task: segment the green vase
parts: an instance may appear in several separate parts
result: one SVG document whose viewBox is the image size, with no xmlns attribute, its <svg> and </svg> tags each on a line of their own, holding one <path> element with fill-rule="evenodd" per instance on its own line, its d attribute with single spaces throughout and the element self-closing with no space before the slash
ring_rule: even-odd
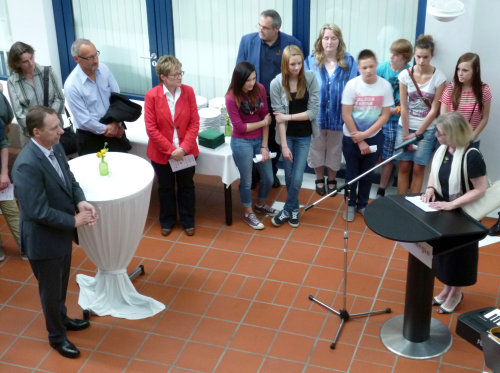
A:
<svg viewBox="0 0 500 373">
<path fill-rule="evenodd" d="M 226 115 L 225 135 L 226 137 L 230 137 L 232 134 L 232 126 L 230 121 L 229 116 Z"/>
<path fill-rule="evenodd" d="M 105 162 L 104 158 L 105 157 L 101 158 L 101 162 L 99 164 L 99 171 L 101 176 L 106 176 L 109 174 L 108 165 L 106 161 Z"/>
</svg>

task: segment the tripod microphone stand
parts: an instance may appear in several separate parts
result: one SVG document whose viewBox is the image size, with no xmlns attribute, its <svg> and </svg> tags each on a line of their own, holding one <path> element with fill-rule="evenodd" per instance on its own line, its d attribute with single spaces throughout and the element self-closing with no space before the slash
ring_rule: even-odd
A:
<svg viewBox="0 0 500 373">
<path fill-rule="evenodd" d="M 387 308 L 382 310 L 373 311 L 351 314 L 347 311 L 347 287 L 348 247 L 348 221 L 347 217 L 348 213 L 348 203 L 350 195 L 350 186 L 357 181 L 370 173 L 376 169 L 391 161 L 403 153 L 408 150 L 408 148 L 414 141 L 401 144 L 402 151 L 385 160 L 357 177 L 341 186 L 332 192 L 326 195 L 312 204 L 303 209 L 307 211 L 323 201 L 325 199 L 331 196 L 337 195 L 340 190 L 345 190 L 344 197 L 344 203 L 345 207 L 344 212 L 346 219 L 345 218 L 344 241 L 344 257 L 343 302 L 342 308 L 340 310 L 336 310 L 316 298 L 312 295 L 309 295 L 309 299 L 314 302 L 317 303 L 341 318 L 341 322 L 333 341 L 329 347 L 334 350 L 341 331 L 345 322 L 353 318 L 385 313 L 391 313 L 391 309 Z M 418 136 L 417 141 L 418 141 L 424 136 Z"/>
</svg>

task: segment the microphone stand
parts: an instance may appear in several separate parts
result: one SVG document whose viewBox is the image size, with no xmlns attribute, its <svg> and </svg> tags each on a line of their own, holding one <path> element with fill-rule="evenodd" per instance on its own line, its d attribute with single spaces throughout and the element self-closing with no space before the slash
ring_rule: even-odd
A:
<svg viewBox="0 0 500 373">
<path fill-rule="evenodd" d="M 334 338 L 330 346 L 331 349 L 335 349 L 336 344 L 345 321 L 348 321 L 352 318 L 384 313 L 391 313 L 391 309 L 387 308 L 382 310 L 373 311 L 351 314 L 347 311 L 347 291 L 348 243 L 348 222 L 347 218 L 348 212 L 348 204 L 350 193 L 350 186 L 357 181 L 370 173 L 376 169 L 391 161 L 402 154 L 407 151 L 409 146 L 421 139 L 417 139 L 409 143 L 403 143 L 400 145 L 401 151 L 373 167 L 357 177 L 341 186 L 310 205 L 305 207 L 306 212 L 327 198 L 336 195 L 340 190 L 345 190 L 344 197 L 344 212 L 346 217 L 345 221 L 344 238 L 344 273 L 343 296 L 343 305 L 340 310 L 336 310 L 316 298 L 312 295 L 309 295 L 309 299 L 314 302 L 317 303 L 341 318 L 341 322 Z"/>
</svg>

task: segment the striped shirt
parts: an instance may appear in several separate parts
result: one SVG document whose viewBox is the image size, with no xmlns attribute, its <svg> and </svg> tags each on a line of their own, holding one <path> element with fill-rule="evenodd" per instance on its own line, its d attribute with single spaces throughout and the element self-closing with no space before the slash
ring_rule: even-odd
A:
<svg viewBox="0 0 500 373">
<path fill-rule="evenodd" d="M 13 72 L 8 79 L 8 90 L 12 107 L 18 123 L 26 132 L 26 125 L 25 120 L 28 109 L 36 105 L 44 105 L 44 99 L 43 72 L 44 67 L 35 63 L 35 70 L 33 78 L 33 85 L 27 80 L 22 73 Z M 51 67 L 49 67 L 49 75 L 48 104 L 58 115 L 61 122 L 61 127 L 63 124 L 61 114 L 63 113 L 65 100 L 61 88 L 57 82 Z"/>
<path fill-rule="evenodd" d="M 480 112 L 475 95 L 472 91 L 466 91 L 461 94 L 458 110 L 470 123 L 473 129 L 477 127 L 482 118 L 482 112 Z M 452 100 L 453 85 L 450 83 L 445 89 L 440 99 L 440 102 L 447 106 L 449 113 L 455 111 L 453 107 Z M 483 104 L 492 100 L 491 90 L 487 84 L 483 84 L 482 92 L 483 98 L 482 97 Z"/>
</svg>

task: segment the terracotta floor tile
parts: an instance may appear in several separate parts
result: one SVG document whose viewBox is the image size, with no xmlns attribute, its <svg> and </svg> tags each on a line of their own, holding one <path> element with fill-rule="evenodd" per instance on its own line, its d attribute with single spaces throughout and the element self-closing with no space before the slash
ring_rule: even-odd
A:
<svg viewBox="0 0 500 373">
<path fill-rule="evenodd" d="M 314 260 L 314 264 L 318 266 L 335 268 L 342 270 L 344 269 L 344 252 L 343 248 L 335 248 L 326 246 L 320 247 L 320 249 L 315 259 Z M 347 260 L 348 266 L 351 261 L 353 255 L 353 251 L 348 251 L 347 256 Z"/>
<path fill-rule="evenodd" d="M 405 292 L 406 288 L 406 281 L 403 281 L 391 279 L 386 277 L 383 281 L 381 287 L 388 290 L 395 291 Z"/>
<path fill-rule="evenodd" d="M 304 367 L 304 363 L 298 363 L 270 357 L 266 357 L 263 364 L 262 369 L 261 367 L 260 373 L 299 373 L 303 371 Z"/>
<path fill-rule="evenodd" d="M 247 276 L 240 289 L 237 295 L 238 297 L 251 300 L 254 299 L 256 295 L 261 287 L 263 280 L 259 278 L 255 278 L 249 277 Z"/>
<path fill-rule="evenodd" d="M 205 317 L 197 327 L 194 333 L 191 337 L 191 340 L 203 343 L 224 347 L 229 343 L 237 327 L 236 323 L 219 320 Z"/>
<path fill-rule="evenodd" d="M 5 351 L 9 349 L 13 343 L 16 337 L 12 335 L 5 334 L 0 332 L 0 355 L 2 355 Z M 0 370 L 1 372 L 1 368 Z"/>
<path fill-rule="evenodd" d="M 250 304 L 252 304 L 248 300 L 225 296 L 219 295 L 214 300 L 206 314 L 207 316 L 229 321 L 240 322 L 247 311 Z"/>
<path fill-rule="evenodd" d="M 334 269 L 315 266 L 312 266 L 309 271 L 304 282 L 305 285 L 310 286 L 315 288 L 319 288 L 329 290 L 337 290 L 342 281 L 343 275 L 343 271 L 339 269 Z"/>
<path fill-rule="evenodd" d="M 58 352 L 53 349 L 51 349 L 47 357 L 44 359 L 39 368 L 52 373 L 73 373 L 79 372 L 86 363 L 90 355 L 90 351 L 86 350 L 80 348 L 80 356 L 76 359 L 68 359 L 61 356 Z"/>
<path fill-rule="evenodd" d="M 213 298 L 213 295 L 205 293 L 199 291 L 187 290 L 181 290 L 176 296 L 169 308 L 171 310 L 195 314 L 204 314 L 207 310 Z"/>
<path fill-rule="evenodd" d="M 329 227 L 334 220 L 335 216 L 338 212 L 335 210 L 327 209 L 320 207 L 316 207 L 313 209 L 305 212 L 301 215 L 300 222 L 318 226 Z"/>
<path fill-rule="evenodd" d="M 0 361 L 0 371 L 8 373 L 23 373 L 32 372 L 33 370 L 29 368 L 25 368 L 17 366 L 12 365 L 10 364 L 4 363 Z"/>
<path fill-rule="evenodd" d="M 295 299 L 297 295 L 298 289 L 299 291 L 299 286 L 290 284 L 282 283 L 280 288 L 275 298 L 273 303 L 277 304 L 278 305 L 290 306 Z"/>
<path fill-rule="evenodd" d="M 453 348 L 443 355 L 442 359 L 443 363 L 446 363 L 456 365 L 473 369 L 482 369 L 484 361 L 484 356 L 483 352 L 476 348 L 471 348 L 471 344 L 462 339 L 453 339 Z"/>
<path fill-rule="evenodd" d="M 274 301 L 283 283 L 278 281 L 266 280 L 268 281 L 265 281 L 258 294 L 256 298 L 256 300 L 263 302 L 272 303 L 274 303 Z"/>
<path fill-rule="evenodd" d="M 282 260 L 277 260 L 269 274 L 269 278 L 273 280 L 286 282 L 298 284 L 302 283 L 307 272 L 309 267 L 308 265 L 300 263 Z"/>
<path fill-rule="evenodd" d="M 310 264 L 316 256 L 319 246 L 317 245 L 313 245 L 301 242 L 288 241 L 279 256 L 281 259 L 300 262 Z"/>
<path fill-rule="evenodd" d="M 99 372 L 114 373 L 123 372 L 127 365 L 129 360 L 128 358 L 125 358 L 97 352 L 94 352 L 90 357 L 83 368 L 79 371 L 82 373 L 94 373 Z"/>
<path fill-rule="evenodd" d="M 51 350 L 49 343 L 21 337 L 15 341 L 3 356 L 1 361 L 14 364 L 33 368 L 37 367 L 42 358 Z M 29 353 L 25 352 L 29 351 Z"/>
<path fill-rule="evenodd" d="M 205 248 L 201 246 L 185 244 L 181 243 L 176 243 L 170 250 L 166 256 L 164 260 L 169 262 L 178 263 L 189 265 L 196 265 L 199 261 L 202 256 L 205 252 Z"/>
<path fill-rule="evenodd" d="M 148 296 L 162 303 L 167 307 L 176 294 L 179 288 L 168 286 L 163 286 L 153 283 L 144 283 L 139 292 L 144 296 Z M 148 321 L 145 325 L 149 325 L 151 323 Z"/>
<path fill-rule="evenodd" d="M 172 271 L 167 274 L 169 275 L 167 278 L 165 284 L 175 287 L 182 287 L 184 283 L 188 280 L 194 270 L 193 266 L 180 265 L 176 265 Z"/>
<path fill-rule="evenodd" d="M 364 329 L 366 321 L 365 319 L 351 319 L 346 322 L 345 321 L 343 326 L 337 342 L 347 345 L 357 345 L 359 341 L 362 334 L 364 334 Z M 341 319 L 337 316 L 330 312 L 325 309 L 324 312 L 325 316 L 328 316 L 327 320 L 321 332 L 320 338 L 327 341 L 331 343 L 334 339 L 340 325 Z"/>
<path fill-rule="evenodd" d="M 278 329 L 282 322 L 287 310 L 285 307 L 268 304 L 266 303 L 254 302 L 251 306 L 245 318 L 244 322 L 252 325 L 276 329 Z"/>
<path fill-rule="evenodd" d="M 134 356 L 147 336 L 146 333 L 115 327 L 109 331 L 99 346 L 100 351 L 106 352 L 118 355 L 129 356 L 127 357 Z M 127 343 L 123 343 L 123 341 L 127 341 Z"/>
<path fill-rule="evenodd" d="M 301 242 L 318 245 L 322 244 L 328 231 L 328 228 L 321 227 L 312 225 L 302 224 L 298 229 L 294 229 L 290 237 L 291 240 Z"/>
<path fill-rule="evenodd" d="M 239 351 L 227 350 L 224 354 L 216 370 L 217 373 L 234 373 L 232 372 L 245 373 L 245 372 L 252 373 L 257 372 L 263 360 L 264 357 L 253 354 Z"/>
<path fill-rule="evenodd" d="M 0 264 L 0 278 L 10 280 L 22 282 L 26 281 L 29 277 L 33 276 L 34 277 L 30 266 L 28 261 L 21 260 L 21 259 L 16 257 L 12 257 Z"/>
<path fill-rule="evenodd" d="M 0 304 L 5 304 L 16 292 L 19 289 L 23 286 L 21 283 L 12 281 L 4 280 L 0 279 Z"/>
<path fill-rule="evenodd" d="M 208 275 L 206 280 L 201 290 L 204 291 L 217 293 L 221 287 L 225 280 L 227 276 L 226 272 L 211 270 L 210 274 Z"/>
<path fill-rule="evenodd" d="M 380 255 L 386 257 L 390 257 L 394 249 L 396 243 L 394 241 L 378 236 L 371 234 L 365 234 L 362 239 L 361 243 L 359 246 L 359 251 L 376 255 Z"/>
<path fill-rule="evenodd" d="M 420 360 L 410 359 L 398 357 L 396 363 L 395 368 L 395 372 L 408 373 L 431 372 L 438 372 L 438 366 L 438 362 L 433 360 Z M 441 372 L 440 368 L 439 372 Z"/>
<path fill-rule="evenodd" d="M 331 341 L 319 341 L 315 346 L 310 359 L 310 364 L 322 367 L 343 371 L 347 371 L 355 352 L 355 346 L 348 345 L 341 342 L 336 345 L 335 349 L 330 348 Z"/>
<path fill-rule="evenodd" d="M 234 269 L 233 268 L 233 273 L 236 273 L 249 276 L 260 277 L 264 277 L 268 274 L 269 270 L 273 263 L 272 259 L 251 254 L 243 254 L 239 259 Z"/>
<path fill-rule="evenodd" d="M 247 245 L 251 237 L 251 234 L 247 234 L 240 232 L 236 232 L 224 230 L 220 232 L 220 233 L 213 243 L 211 247 L 229 250 L 237 252 L 242 252 Z"/>
<path fill-rule="evenodd" d="M 381 281 L 381 277 L 362 274 L 363 273 L 358 273 L 348 272 L 347 289 L 348 293 L 359 295 L 367 297 L 374 297 L 376 293 Z"/>
<path fill-rule="evenodd" d="M 176 266 L 175 264 L 171 263 L 163 263 L 159 263 L 157 267 L 152 270 L 152 272 L 149 277 L 149 281 L 160 283 L 164 283 L 174 270 Z"/>
<path fill-rule="evenodd" d="M 349 271 L 368 275 L 381 276 L 383 275 L 387 267 L 388 263 L 388 259 L 377 255 L 373 255 L 361 253 L 357 252 L 354 256 L 349 267 Z"/>
<path fill-rule="evenodd" d="M 9 300 L 9 306 L 22 308 L 37 311 L 41 310 L 40 298 L 37 286 L 29 285 L 25 285 Z"/>
<path fill-rule="evenodd" d="M 135 256 L 153 259 L 160 260 L 165 257 L 169 250 L 172 246 L 172 242 L 152 238 L 144 237 L 139 244 L 136 250 Z"/>
<path fill-rule="evenodd" d="M 394 365 L 396 359 L 396 355 L 388 350 L 384 351 L 360 347 L 359 346 L 355 354 L 354 359 L 360 361 L 367 363 L 372 363 L 375 365 L 382 365 L 390 367 Z"/>
<path fill-rule="evenodd" d="M 308 311 L 291 309 L 288 314 L 281 328 L 282 331 L 287 332 L 294 333 L 306 336 L 315 337 L 319 336 L 322 327 L 325 320 L 326 315 L 324 314 Z"/>
<path fill-rule="evenodd" d="M 242 287 L 245 281 L 245 276 L 231 274 L 226 277 L 226 281 L 223 284 L 220 290 L 220 293 L 225 295 L 232 296 L 236 296 Z"/>
<path fill-rule="evenodd" d="M 335 228 L 331 228 L 328 233 L 323 243 L 323 246 L 331 247 L 343 250 L 345 245 L 344 236 L 344 229 Z M 362 235 L 358 232 L 348 231 L 348 251 L 355 251 L 359 245 Z"/>
<path fill-rule="evenodd" d="M 191 342 L 189 342 L 181 353 L 175 365 L 183 368 L 190 369 L 202 372 L 212 372 L 220 357 L 224 351 L 222 348 Z"/>
<path fill-rule="evenodd" d="M 158 323 L 154 329 L 154 333 L 160 334 L 166 336 L 170 336 L 183 339 L 187 339 L 192 333 L 196 326 L 199 322 L 201 317 L 200 316 L 192 315 L 174 311 L 168 310 L 163 313 L 161 320 Z"/>
<path fill-rule="evenodd" d="M 368 362 L 356 360 L 354 360 L 349 370 L 350 373 L 363 373 L 367 372 L 374 373 L 393 373 L 392 366 L 388 366 L 380 365 L 374 362 Z"/>
<path fill-rule="evenodd" d="M 125 372 L 130 373 L 142 373 L 146 372 L 151 373 L 164 373 L 168 371 L 169 367 L 170 366 L 155 363 L 151 363 L 137 360 L 133 360 L 130 364 L 126 369 Z"/>
<path fill-rule="evenodd" d="M 37 318 L 38 314 L 37 312 L 29 310 L 25 310 L 8 306 L 6 306 L 0 309 L 0 331 L 13 334 L 20 334 L 33 320 Z"/>
<path fill-rule="evenodd" d="M 241 325 L 236 332 L 230 344 L 230 348 L 246 351 L 259 354 L 266 354 L 277 333 L 276 331 L 265 328 L 247 325 Z"/>
<path fill-rule="evenodd" d="M 46 329 L 45 319 L 42 313 L 40 312 L 35 318 L 27 327 L 22 335 L 25 337 L 28 337 L 37 339 L 46 340 L 48 335 L 48 333 Z"/>
<path fill-rule="evenodd" d="M 298 291 L 297 295 L 292 305 L 294 308 L 310 310 L 312 306 L 313 302 L 309 299 L 309 295 L 317 295 L 318 289 L 313 287 L 301 286 Z"/>
<path fill-rule="evenodd" d="M 180 339 L 154 335 L 149 335 L 137 354 L 137 358 L 139 359 L 166 364 L 172 364 L 180 353 L 184 345 L 185 341 Z"/>
<path fill-rule="evenodd" d="M 234 266 L 239 258 L 240 254 L 238 253 L 225 250 L 213 249 L 208 249 L 205 255 L 201 261 L 199 265 L 201 267 L 215 269 L 225 271 L 231 271 Z"/>
<path fill-rule="evenodd" d="M 265 237 L 256 235 L 252 237 L 247 247 L 245 252 L 248 254 L 254 254 L 258 255 L 271 257 L 273 258 L 278 255 L 283 246 L 285 242 L 284 240 L 280 239 Z M 279 230 L 273 230 L 274 232 Z"/>
</svg>

